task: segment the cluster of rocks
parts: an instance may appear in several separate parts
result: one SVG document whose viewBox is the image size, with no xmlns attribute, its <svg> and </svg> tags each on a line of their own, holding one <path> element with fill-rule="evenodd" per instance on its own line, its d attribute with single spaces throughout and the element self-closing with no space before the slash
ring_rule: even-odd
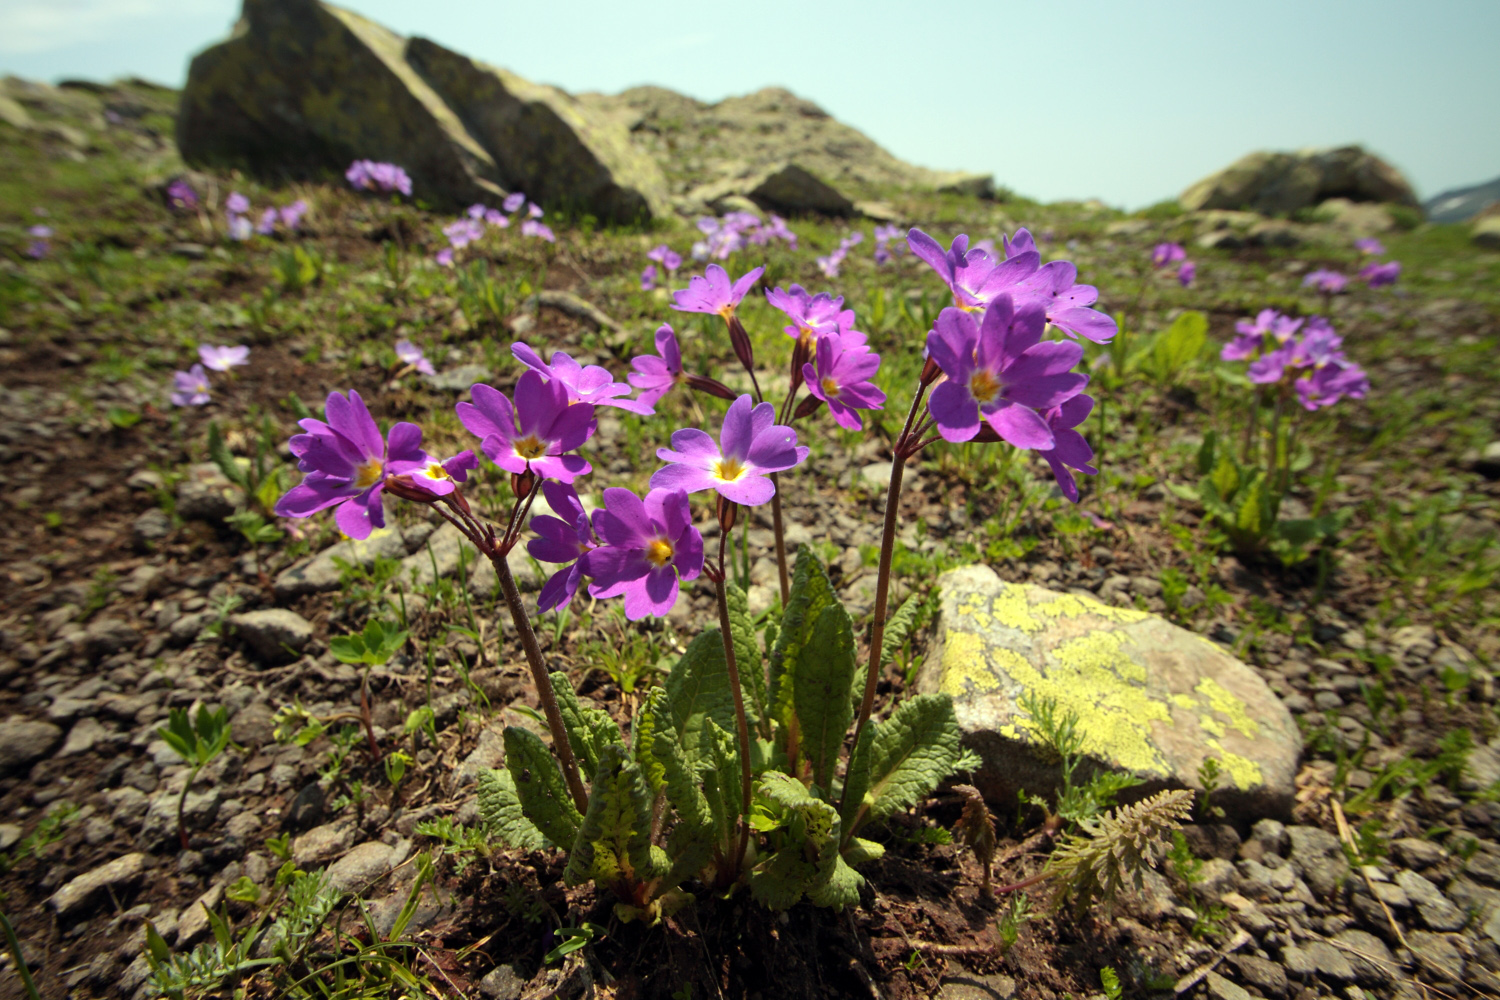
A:
<svg viewBox="0 0 1500 1000">
<path fill-rule="evenodd" d="M 195 56 L 182 97 L 177 136 L 183 158 L 192 164 L 239 167 L 272 179 L 335 174 L 359 157 L 394 162 L 406 168 L 420 197 L 432 204 L 463 205 L 518 190 L 549 208 L 588 213 L 607 222 L 630 222 L 659 216 L 673 208 L 697 212 L 735 197 L 775 211 L 853 215 L 858 195 L 889 183 L 993 196 L 989 176 L 935 172 L 901 162 L 857 131 L 785 91 L 771 89 L 710 106 L 659 88 L 637 88 L 615 97 L 593 94 L 574 96 L 462 55 L 424 38 L 405 38 L 347 10 L 313 0 L 247 0 L 232 38 Z"/>
<path fill-rule="evenodd" d="M 1260 214 L 1285 216 L 1315 207 L 1335 197 L 1355 202 L 1389 203 L 1415 208 L 1420 207 L 1410 183 L 1391 165 L 1357 145 L 1328 149 L 1250 153 L 1226 168 L 1190 186 L 1178 200 L 1187 211 L 1220 209 L 1253 211 Z"/>
<path fill-rule="evenodd" d="M 1467 995 L 1466 987 L 1490 993 L 1500 987 L 1500 852 L 1491 841 L 1456 855 L 1434 841 L 1403 837 L 1389 843 L 1389 858 L 1353 870 L 1338 838 L 1317 826 L 1287 826 L 1270 819 L 1257 821 L 1244 841 L 1233 826 L 1189 827 L 1186 837 L 1196 856 L 1206 859 L 1191 883 L 1174 874 L 1150 874 L 1136 905 L 1136 915 L 1151 925 L 1163 919 L 1179 919 L 1189 926 L 1201 925 L 1206 913 L 1248 933 L 1250 941 L 1230 953 L 1204 983 L 1202 992 L 1219 1000 L 1242 1000 L 1247 994 L 1276 1000 L 1305 995 L 1350 995 L 1353 987 L 1394 998 L 1419 998 L 1429 989 L 1451 996 Z M 1147 938 L 1147 929 L 1127 919 L 1123 929 Z"/>
</svg>

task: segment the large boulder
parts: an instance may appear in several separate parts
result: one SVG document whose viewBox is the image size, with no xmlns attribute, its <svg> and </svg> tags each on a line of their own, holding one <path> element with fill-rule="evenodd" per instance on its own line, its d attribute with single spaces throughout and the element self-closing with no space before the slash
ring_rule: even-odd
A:
<svg viewBox="0 0 1500 1000">
<path fill-rule="evenodd" d="M 918 692 L 951 694 L 966 744 L 984 759 L 974 783 L 995 803 L 1014 802 L 1018 789 L 1046 795 L 1056 788 L 1062 775 L 1056 755 L 1039 743 L 1031 716 L 1021 705 L 1029 696 L 1054 700 L 1060 713 L 1076 714 L 1085 760 L 1092 766 L 1128 771 L 1146 783 L 1130 793 L 1143 795 L 1164 787 L 1200 789 L 1199 769 L 1209 757 L 1217 760 L 1224 776 L 1213 800 L 1238 818 L 1288 815 L 1302 741 L 1290 713 L 1252 669 L 1201 637 L 1152 614 L 1105 605 L 1090 597 L 1004 582 L 988 567 L 969 565 L 940 577 L 941 607 L 933 646 L 915 681 Z"/>
<path fill-rule="evenodd" d="M 269 179 L 341 174 L 355 158 L 388 161 L 403 167 L 413 180 L 413 197 L 452 208 L 519 190 L 549 208 L 588 212 L 605 221 L 638 221 L 659 212 L 665 185 L 657 165 L 631 145 L 627 133 L 613 118 L 594 114 L 569 95 L 471 60 L 424 39 L 407 39 L 352 12 L 314 0 L 245 0 L 242 16 L 229 39 L 195 56 L 182 96 L 177 135 L 183 158 L 191 164 L 239 167 Z"/>
<path fill-rule="evenodd" d="M 1428 219 L 1433 222 L 1442 223 L 1464 222 L 1476 218 L 1486 209 L 1500 203 L 1500 176 L 1488 182 L 1473 186 L 1445 191 L 1428 200 L 1423 206 Z"/>
<path fill-rule="evenodd" d="M 424 38 L 413 38 L 406 47 L 406 58 L 463 120 L 470 132 L 494 158 L 502 183 L 542 204 L 589 212 L 608 222 L 634 222 L 660 213 L 666 201 L 665 179 L 654 161 L 630 144 L 628 133 L 610 120 L 594 114 L 578 100 L 556 88 L 529 82 L 507 71 L 463 56 Z"/>
<path fill-rule="evenodd" d="M 184 161 L 194 165 L 235 166 L 269 179 L 342 173 L 355 158 L 387 161 L 402 166 L 413 179 L 413 195 L 433 202 L 464 203 L 503 192 L 495 159 L 472 137 L 454 112 L 405 59 L 406 39 L 349 11 L 312 0 L 245 0 L 241 17 L 228 40 L 203 51 L 192 60 L 180 105 L 177 138 Z"/>
<path fill-rule="evenodd" d="M 1419 207 L 1413 188 L 1397 169 L 1357 145 L 1337 148 L 1294 152 L 1258 152 L 1249 154 L 1223 170 L 1195 183 L 1180 196 L 1181 206 L 1189 211 L 1212 209 L 1250 210 L 1268 215 L 1285 215 L 1315 206 L 1330 198 L 1345 198 L 1357 202 L 1377 202 Z"/>
</svg>

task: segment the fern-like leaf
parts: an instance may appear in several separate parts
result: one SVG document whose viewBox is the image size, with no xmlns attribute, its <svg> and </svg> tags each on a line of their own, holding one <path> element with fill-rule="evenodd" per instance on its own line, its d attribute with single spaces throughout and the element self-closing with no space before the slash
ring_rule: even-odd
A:
<svg viewBox="0 0 1500 1000">
<path fill-rule="evenodd" d="M 1164 853 L 1167 836 L 1190 817 L 1194 795 L 1185 789 L 1162 792 L 1135 804 L 1119 807 L 1098 819 L 1080 824 L 1080 832 L 1069 836 L 1050 856 L 1046 870 L 1058 884 L 1057 901 L 1072 901 L 1080 913 L 1094 901 L 1111 901 L 1127 884 L 1142 887 L 1144 869 L 1156 867 Z"/>
</svg>

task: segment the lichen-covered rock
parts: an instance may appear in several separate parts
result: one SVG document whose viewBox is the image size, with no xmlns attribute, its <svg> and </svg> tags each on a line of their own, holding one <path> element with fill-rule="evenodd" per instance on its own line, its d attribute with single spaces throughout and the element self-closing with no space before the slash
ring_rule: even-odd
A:
<svg viewBox="0 0 1500 1000">
<path fill-rule="evenodd" d="M 931 652 L 916 678 L 917 691 L 950 693 L 966 743 L 985 760 L 974 781 L 992 801 L 1013 803 L 1018 789 L 1045 794 L 1055 789 L 1061 775 L 1056 756 L 1038 747 L 1034 724 L 1020 703 L 1026 695 L 1054 699 L 1060 711 L 1077 715 L 1086 758 L 1095 765 L 1128 771 L 1147 783 L 1131 793 L 1146 794 L 1163 787 L 1201 788 L 1197 771 L 1208 758 L 1217 759 L 1224 776 L 1213 799 L 1235 817 L 1289 814 L 1301 741 L 1291 715 L 1254 671 L 1205 639 L 1149 613 L 1104 605 L 1091 598 L 1002 581 L 986 566 L 968 566 L 948 572 L 940 578 L 941 608 Z"/>
<path fill-rule="evenodd" d="M 413 179 L 413 195 L 433 203 L 461 204 L 502 192 L 495 160 L 471 135 L 457 115 L 405 59 L 406 39 L 349 11 L 312 0 L 245 0 L 240 20 L 229 39 L 198 54 L 192 62 L 180 106 L 177 138 L 183 158 L 192 165 L 234 166 L 268 177 L 339 175 L 358 157 L 401 165 Z"/>
<path fill-rule="evenodd" d="M 1305 150 L 1293 153 L 1261 151 L 1249 154 L 1228 167 L 1192 185 L 1178 199 L 1186 210 L 1221 209 L 1248 210 L 1268 215 L 1286 215 L 1335 197 L 1358 202 L 1394 203 L 1412 207 L 1419 206 L 1412 186 L 1397 169 L 1357 145 L 1329 149 Z"/>
<path fill-rule="evenodd" d="M 543 204 L 586 211 L 607 222 L 630 223 L 660 214 L 665 208 L 665 179 L 656 163 L 631 144 L 628 133 L 611 119 L 597 115 L 577 99 L 554 87 L 532 83 L 511 73 L 451 51 L 424 38 L 413 38 L 406 46 L 406 59 L 458 114 L 477 141 L 493 156 L 501 183 Z"/>
</svg>

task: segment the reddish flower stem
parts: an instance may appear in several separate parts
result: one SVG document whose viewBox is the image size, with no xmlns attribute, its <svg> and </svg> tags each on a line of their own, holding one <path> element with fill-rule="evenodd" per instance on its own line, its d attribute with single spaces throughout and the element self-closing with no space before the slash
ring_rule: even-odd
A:
<svg viewBox="0 0 1500 1000">
<path fill-rule="evenodd" d="M 738 844 L 733 861 L 733 870 L 737 874 L 742 866 L 749 839 L 749 816 L 751 804 L 752 775 L 750 752 L 750 737 L 741 684 L 735 656 L 727 599 L 725 566 L 726 556 L 726 539 L 733 526 L 733 516 L 726 518 L 721 517 L 718 562 L 715 580 L 722 641 L 734 704 L 741 777 L 741 814 Z M 726 505 L 733 511 L 733 504 Z"/>
</svg>

